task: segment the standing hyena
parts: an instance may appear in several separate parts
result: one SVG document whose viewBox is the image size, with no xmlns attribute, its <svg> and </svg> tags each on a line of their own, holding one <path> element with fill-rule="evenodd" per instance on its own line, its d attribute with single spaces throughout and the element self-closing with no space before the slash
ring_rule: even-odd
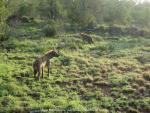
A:
<svg viewBox="0 0 150 113">
<path fill-rule="evenodd" d="M 36 59 L 33 63 L 34 76 L 36 79 L 36 75 L 38 72 L 38 78 L 40 81 L 40 76 L 42 70 L 42 79 L 43 77 L 44 67 L 47 66 L 48 70 L 48 75 L 49 77 L 50 63 L 49 59 L 53 58 L 54 57 L 58 57 L 59 55 L 56 51 L 52 50 L 53 51 L 48 51 L 47 53 L 40 57 Z"/>
</svg>

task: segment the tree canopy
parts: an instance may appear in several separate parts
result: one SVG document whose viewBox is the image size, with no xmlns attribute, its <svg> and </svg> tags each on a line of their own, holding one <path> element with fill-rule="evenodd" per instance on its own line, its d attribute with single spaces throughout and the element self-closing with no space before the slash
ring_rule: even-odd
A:
<svg viewBox="0 0 150 113">
<path fill-rule="evenodd" d="M 2 22 L 4 19 L 6 15 L 5 14 L 7 8 L 9 16 L 15 14 L 17 14 L 21 16 L 27 15 L 28 16 L 32 16 L 43 19 L 52 20 L 59 20 L 72 24 L 76 24 L 82 27 L 87 27 L 88 25 L 101 24 L 109 24 L 128 25 L 132 25 L 140 27 L 149 28 L 150 28 L 150 21 L 149 23 L 150 17 L 150 4 L 148 3 L 137 4 L 133 1 L 125 0 L 41 0 L 12 0 L 8 0 L 4 2 L 4 0 L 1 0 L 0 5 L 0 21 Z"/>
</svg>

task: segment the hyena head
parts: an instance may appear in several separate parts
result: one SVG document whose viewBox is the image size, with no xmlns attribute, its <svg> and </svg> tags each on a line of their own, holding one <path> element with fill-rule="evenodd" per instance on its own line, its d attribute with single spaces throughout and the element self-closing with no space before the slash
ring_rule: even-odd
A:
<svg viewBox="0 0 150 113">
<path fill-rule="evenodd" d="M 55 50 L 51 51 L 51 56 L 55 57 L 59 57 L 59 52 L 57 51 L 53 51 Z"/>
</svg>

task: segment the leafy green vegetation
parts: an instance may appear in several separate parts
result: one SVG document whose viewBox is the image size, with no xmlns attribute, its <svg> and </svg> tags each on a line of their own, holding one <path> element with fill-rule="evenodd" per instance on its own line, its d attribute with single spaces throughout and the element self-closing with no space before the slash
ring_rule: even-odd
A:
<svg viewBox="0 0 150 113">
<path fill-rule="evenodd" d="M 10 48 L 9 52 L 1 50 L 0 71 L 1 80 L 0 93 L 1 112 L 8 112 L 12 111 L 17 112 L 17 111 L 21 112 L 36 109 L 49 109 L 72 110 L 78 110 L 82 111 L 91 110 L 96 110 L 107 113 L 108 111 L 113 112 L 120 111 L 129 112 L 148 112 L 150 103 L 149 94 L 149 85 L 150 87 L 149 78 L 149 62 L 142 63 L 135 57 L 145 57 L 144 50 L 148 48 L 149 39 L 142 37 L 120 37 L 119 36 L 120 40 L 114 41 L 110 40 L 107 36 L 102 39 L 97 41 L 93 44 L 90 45 L 82 42 L 82 40 L 77 41 L 76 37 L 70 34 L 66 34 L 59 37 L 53 38 L 42 38 L 37 40 L 31 39 L 20 40 L 15 38 L 4 42 L 5 48 Z M 60 50 L 63 55 L 58 58 L 52 60 L 52 64 L 50 77 L 48 77 L 45 70 L 44 80 L 39 81 L 35 80 L 33 76 L 32 63 L 34 59 L 38 54 L 42 54 L 48 50 L 58 46 L 55 44 L 61 44 L 61 42 L 66 43 Z M 75 49 L 71 48 L 74 44 Z M 100 38 L 100 36 L 95 36 Z M 150 56 L 146 56 L 149 58 Z"/>
<path fill-rule="evenodd" d="M 135 2 L 130 0 L 41 0 L 0 0 L 0 85 L 0 113 L 25 113 L 33 111 L 42 112 L 57 112 L 75 112 L 84 113 L 84 112 L 95 113 L 150 113 L 150 30 L 149 32 L 150 24 L 150 3 L 135 4 Z M 54 50 L 58 49 L 60 56 L 56 58 L 51 59 L 50 78 L 46 68 L 44 72 L 44 78 L 39 81 L 34 79 L 33 70 L 33 63 L 35 59 L 50 50 Z M 87 43 L 90 37 L 93 43 Z M 81 37 L 82 33 L 86 37 Z"/>
</svg>

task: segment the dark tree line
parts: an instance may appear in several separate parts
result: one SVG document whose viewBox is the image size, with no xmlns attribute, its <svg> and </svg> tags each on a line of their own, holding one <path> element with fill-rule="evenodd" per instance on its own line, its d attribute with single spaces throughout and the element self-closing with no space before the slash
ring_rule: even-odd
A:
<svg viewBox="0 0 150 113">
<path fill-rule="evenodd" d="M 130 0 L 41 0 L 11 0 L 0 0 L 0 26 L 2 26 L 7 18 L 12 15 L 27 16 L 36 18 L 41 19 L 59 21 L 82 27 L 91 27 L 91 28 L 100 24 L 116 25 L 130 25 L 137 26 L 143 28 L 150 28 L 150 4 L 146 3 L 136 5 L 134 1 Z"/>
</svg>

